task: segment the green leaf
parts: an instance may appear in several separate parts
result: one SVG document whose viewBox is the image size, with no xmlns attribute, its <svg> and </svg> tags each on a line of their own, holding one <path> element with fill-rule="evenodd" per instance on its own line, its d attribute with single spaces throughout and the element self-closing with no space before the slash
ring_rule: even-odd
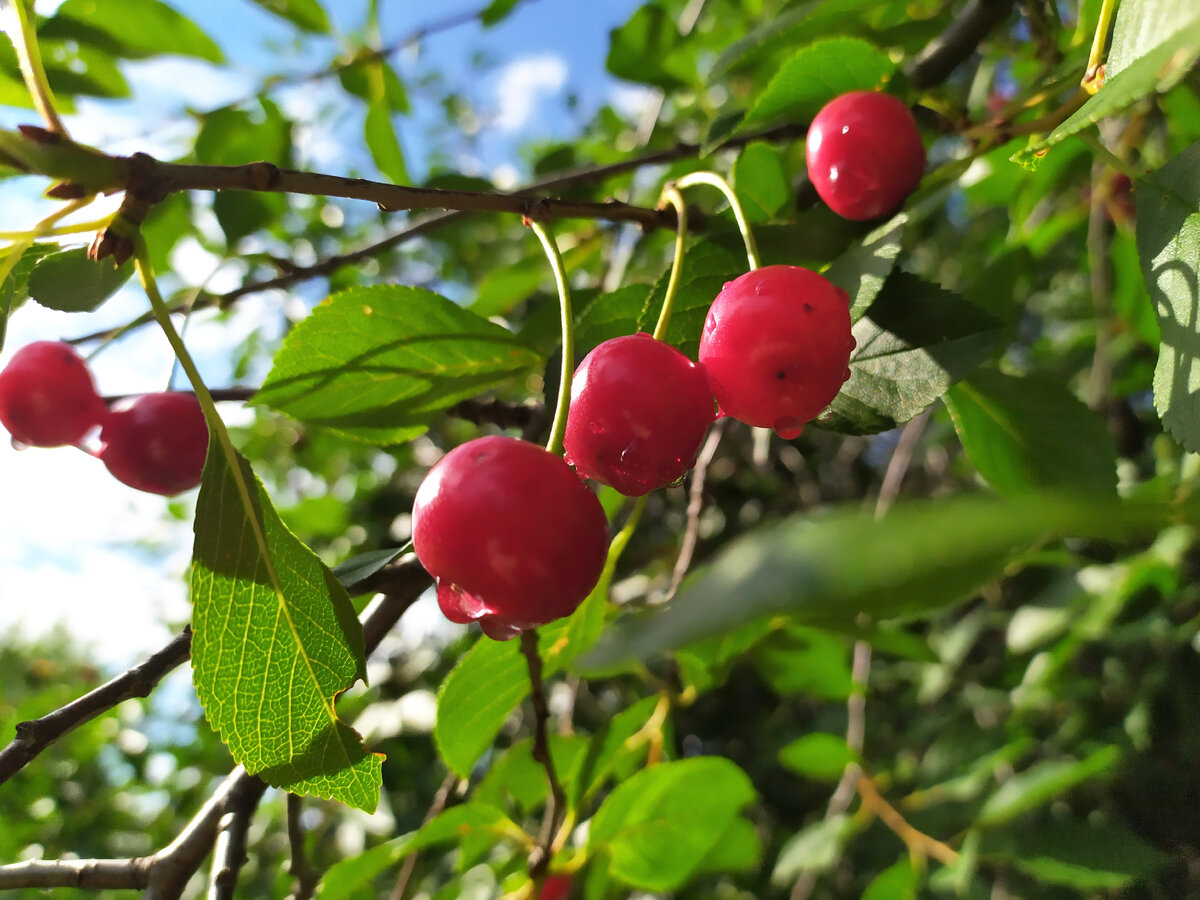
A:
<svg viewBox="0 0 1200 900">
<path fill-rule="evenodd" d="M 483 833 L 495 838 L 509 837 L 519 841 L 522 834 L 521 829 L 498 809 L 478 802 L 469 802 L 442 812 L 419 829 L 391 840 L 355 857 L 343 860 L 332 866 L 322 878 L 316 896 L 320 900 L 343 900 L 359 896 L 359 891 L 384 872 L 395 867 L 404 857 L 430 846 L 448 842 L 460 842 L 474 833 Z"/>
<path fill-rule="evenodd" d="M 779 751 L 779 759 L 782 765 L 798 774 L 817 779 L 837 781 L 848 764 L 857 760 L 857 756 L 841 736 L 825 733 L 811 733 L 791 742 Z"/>
<path fill-rule="evenodd" d="M 404 554 L 412 551 L 412 541 L 402 547 L 368 552 L 346 560 L 332 569 L 334 575 L 342 585 L 348 589 L 353 588 L 381 570 Z"/>
<path fill-rule="evenodd" d="M 66 113 L 75 112 L 75 107 L 70 98 L 74 96 L 92 96 L 110 98 L 128 97 L 130 93 L 128 83 L 115 64 L 111 55 L 89 46 L 49 44 L 57 49 L 61 47 L 61 59 L 52 58 L 44 60 L 48 80 L 52 91 L 61 104 L 60 112 Z M 0 104 L 32 109 L 31 96 L 21 77 L 15 52 L 6 35 L 0 38 Z"/>
<path fill-rule="evenodd" d="M 861 613 L 879 619 L 927 615 L 963 599 L 999 574 L 1014 553 L 1039 541 L 1063 536 L 1124 537 L 1154 530 L 1168 521 L 1169 508 L 1038 494 L 1006 502 L 981 495 L 897 505 L 881 522 L 853 507 L 814 518 L 795 516 L 749 533 L 727 544 L 711 563 L 689 578 L 670 607 L 645 616 L 630 616 L 618 627 L 610 627 L 595 649 L 580 662 L 584 668 L 598 670 L 646 658 L 663 649 L 682 647 L 708 636 L 725 633 L 757 618 L 783 613 L 802 623 L 853 622 Z"/>
<path fill-rule="evenodd" d="M 761 861 L 763 849 L 756 830 L 752 823 L 743 818 L 734 818 L 711 849 L 701 860 L 691 875 L 750 872 L 756 869 Z"/>
<path fill-rule="evenodd" d="M 365 142 L 379 171 L 395 184 L 404 185 L 410 183 L 404 155 L 391 118 L 391 109 L 382 95 L 369 102 L 364 123 Z"/>
<path fill-rule="evenodd" d="M 740 810 L 755 799 L 755 791 L 745 773 L 730 761 L 716 757 L 695 757 L 681 761 L 665 762 L 640 771 L 616 788 L 605 800 L 591 821 L 588 838 L 589 852 L 607 851 L 612 875 L 627 884 L 655 891 L 669 891 L 685 883 L 735 820 Z"/>
<path fill-rule="evenodd" d="M 1192 8 L 1193 19 L 1190 23 L 1107 79 L 1100 91 L 1044 139 L 1036 142 L 1013 156 L 1013 161 L 1032 167 L 1048 149 L 1109 116 L 1119 113 L 1137 101 L 1152 94 L 1165 92 L 1181 81 L 1200 57 L 1200 15 Z"/>
<path fill-rule="evenodd" d="M 577 355 L 582 356 L 601 343 L 612 338 L 636 332 L 640 326 L 640 317 L 647 305 L 651 287 L 645 284 L 630 284 L 599 296 L 585 307 L 577 317 L 575 337 Z"/>
<path fill-rule="evenodd" d="M 506 18 L 521 0 L 494 0 L 480 13 L 480 22 L 486 28 L 491 27 Z"/>
<path fill-rule="evenodd" d="M 0 285 L 0 351 L 3 347 L 9 317 L 28 297 L 28 281 L 34 267 L 41 258 L 56 251 L 59 246 L 54 244 L 33 244 L 24 250 Z M 0 254 L 0 261 L 4 261 L 7 254 Z"/>
<path fill-rule="evenodd" d="M 510 801 L 522 812 L 532 812 L 542 805 L 550 792 L 544 766 L 533 757 L 532 740 L 527 738 L 514 744 L 492 761 L 475 794 L 476 799 L 501 808 Z M 588 741 L 580 735 L 550 735 L 549 744 L 557 775 L 561 784 L 573 787 L 578 781 L 577 774 L 588 750 Z M 568 788 L 568 804 L 573 808 L 576 799 L 572 790 Z"/>
<path fill-rule="evenodd" d="M 846 92 L 857 90 L 878 90 L 896 69 L 888 54 L 868 42 L 855 38 L 842 37 L 815 42 L 798 50 L 783 66 L 757 98 L 742 123 L 741 130 L 782 119 L 810 121 L 825 103 Z"/>
<path fill-rule="evenodd" d="M 424 431 L 426 422 L 445 407 L 498 385 L 514 375 L 540 366 L 541 359 L 507 330 L 460 307 L 445 298 L 423 289 L 392 284 L 348 289 L 331 296 L 290 332 L 254 402 L 268 405 L 305 422 L 330 427 L 357 438 L 387 443 L 405 439 Z"/>
<path fill-rule="evenodd" d="M 827 870 L 841 857 L 842 849 L 854 826 L 848 816 L 841 814 L 828 819 L 822 819 L 808 826 L 788 839 L 782 848 L 771 876 L 771 883 L 778 887 L 784 887 L 793 883 L 801 875 L 807 872 L 821 872 Z"/>
<path fill-rule="evenodd" d="M 631 745 L 630 739 L 642 729 L 654 713 L 661 697 L 652 695 L 643 698 L 611 718 L 597 736 L 593 737 L 587 755 L 580 765 L 577 776 L 579 784 L 575 797 L 588 798 L 603 786 L 610 777 L 619 778 L 623 767 L 640 765 L 646 754 L 648 742 Z"/>
<path fill-rule="evenodd" d="M 234 452 L 229 460 L 215 436 L 206 463 L 195 516 L 196 535 L 191 578 L 193 617 L 192 664 L 197 695 L 208 719 L 238 763 L 270 784 L 297 793 L 332 798 L 369 812 L 376 808 L 381 784 L 382 755 L 366 751 L 358 735 L 335 713 L 335 697 L 366 675 L 363 633 L 344 589 L 314 554 L 287 531 L 248 463 Z"/>
<path fill-rule="evenodd" d="M 1116 446 L 1105 421 L 1062 386 L 1044 376 L 1013 377 L 994 370 L 981 370 L 949 390 L 945 400 L 963 447 L 980 474 L 1000 493 L 1013 494 L 1048 489 L 1085 492 L 1116 497 Z"/>
<path fill-rule="evenodd" d="M 748 219 L 753 222 L 762 222 L 772 219 L 788 205 L 792 197 L 792 191 L 780 152 L 764 142 L 753 142 L 744 148 L 739 154 L 733 165 L 733 184 Z"/>
<path fill-rule="evenodd" d="M 908 217 L 906 213 L 900 213 L 871 232 L 837 258 L 823 273 L 828 280 L 847 291 L 851 299 L 851 321 L 856 322 L 863 316 L 882 289 L 893 269 L 902 246 L 902 240 Z"/>
<path fill-rule="evenodd" d="M 1121 751 L 1117 746 L 1104 746 L 1082 760 L 1051 760 L 1040 762 L 1008 779 L 985 801 L 976 819 L 976 825 L 980 827 L 994 827 L 1047 803 L 1079 784 L 1107 774 L 1120 761 Z"/>
<path fill-rule="evenodd" d="M 159 0 L 66 0 L 57 9 L 54 16 L 39 29 L 39 33 L 47 38 L 77 38 L 79 33 L 73 29 L 81 25 L 90 32 L 103 34 L 110 42 L 107 49 L 125 58 L 138 59 L 161 55 L 178 55 L 194 57 L 216 63 L 223 62 L 223 56 L 217 44 L 192 21 Z"/>
<path fill-rule="evenodd" d="M 982 843 L 980 853 L 985 859 L 1004 861 L 1044 883 L 1063 885 L 1084 891 L 1115 891 L 1150 874 L 1169 860 L 1167 856 L 1115 821 L 1096 825 L 1078 819 L 1068 818 L 1038 822 L 1032 827 L 1025 821 L 1009 833 L 988 835 Z"/>
<path fill-rule="evenodd" d="M 888 430 L 913 418 L 986 358 L 1001 336 L 1000 322 L 958 296 L 901 271 L 890 277 L 865 316 L 856 323 L 852 332 L 858 344 L 850 359 L 851 376 L 831 405 L 817 420 L 817 425 L 837 432 L 862 434 Z"/>
<path fill-rule="evenodd" d="M 1145 282 L 1156 311 L 1161 333 L 1161 343 L 1154 375 L 1154 404 L 1166 427 L 1189 451 L 1200 451 L 1200 142 L 1188 148 L 1148 178 L 1136 183 L 1137 243 Z"/>
<path fill-rule="evenodd" d="M 654 85 L 669 90 L 685 87 L 697 81 L 695 60 L 685 44 L 672 15 L 660 6 L 648 4 L 639 8 L 626 24 L 610 32 L 610 47 L 606 63 L 609 72 L 626 80 Z"/>
<path fill-rule="evenodd" d="M 920 879 L 911 859 L 906 856 L 883 871 L 870 882 L 863 894 L 861 900 L 912 900 L 916 897 Z"/>
<path fill-rule="evenodd" d="M 42 306 L 66 312 L 89 312 L 97 308 L 125 284 L 132 275 L 133 266 L 131 261 L 117 268 L 111 260 L 95 261 L 87 258 L 87 248 L 75 248 L 46 256 L 39 260 L 28 277 L 28 291 L 30 296 Z"/>
<path fill-rule="evenodd" d="M 327 34 L 330 30 L 330 25 L 325 12 L 318 0 L 251 0 L 258 6 L 290 22 L 303 30 L 314 33 Z"/>
<path fill-rule="evenodd" d="M 1107 79 L 1116 76 L 1136 61 L 1200 20 L 1200 9 L 1193 4 L 1181 3 L 1176 0 L 1124 0 L 1118 5 L 1109 50 L 1105 64 Z"/>
</svg>

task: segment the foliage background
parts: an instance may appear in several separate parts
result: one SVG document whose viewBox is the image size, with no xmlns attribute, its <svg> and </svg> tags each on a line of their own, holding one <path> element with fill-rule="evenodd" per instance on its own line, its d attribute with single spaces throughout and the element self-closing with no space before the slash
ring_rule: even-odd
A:
<svg viewBox="0 0 1200 900">
<path fill-rule="evenodd" d="M 689 484 L 655 494 L 616 571 L 612 589 L 571 620 L 565 645 L 544 634 L 554 752 L 578 832 L 552 859 L 589 899 L 643 892 L 680 897 L 1190 897 L 1197 885 L 1197 614 L 1191 367 L 1195 350 L 1199 18 L 1186 4 L 1124 0 L 1117 13 L 1105 86 L 1090 100 L 1077 90 L 1104 4 L 711 0 L 686 4 L 664 0 L 637 6 L 609 37 L 608 71 L 659 93 L 653 121 L 610 106 L 572 118 L 570 134 L 511 149 L 521 183 L 577 173 L 544 194 L 654 206 L 664 181 L 699 168 L 728 173 L 751 218 L 766 261 L 824 267 L 854 289 L 860 349 L 853 378 L 827 418 L 788 443 L 730 422 L 705 473 L 700 512 L 689 510 Z M 220 362 L 205 363 L 211 388 L 268 386 L 248 415 L 220 406 L 286 526 L 327 565 L 403 544 L 406 512 L 422 475 L 444 450 L 507 424 L 451 405 L 475 394 L 441 373 L 433 404 L 333 415 L 362 391 L 353 378 L 306 409 L 270 390 L 269 368 L 312 352 L 304 316 L 324 296 L 390 298 L 405 330 L 420 326 L 415 292 L 385 294 L 381 284 L 430 288 L 471 312 L 507 328 L 527 356 L 483 386 L 537 440 L 556 367 L 557 311 L 547 262 L 516 215 L 491 213 L 459 217 L 346 265 L 321 265 L 426 217 L 382 212 L 362 202 L 256 193 L 198 191 L 167 197 L 143 228 L 168 300 L 196 299 L 189 330 L 230 328 L 244 302 L 262 319 Z M 315 884 L 294 861 L 299 845 L 323 896 L 387 896 L 412 857 L 411 896 L 488 897 L 529 891 L 525 850 L 508 823 L 536 836 L 548 792 L 530 751 L 535 715 L 518 652 L 457 630 L 406 640 L 403 627 L 370 658 L 370 685 L 341 697 L 337 712 L 386 756 L 374 814 L 314 798 L 290 809 L 304 836 L 290 841 L 285 793 L 271 789 L 253 812 L 238 889 L 248 896 L 302 895 Z M 237 165 L 259 161 L 394 181 L 493 191 L 510 187 L 454 165 L 482 129 L 471 79 L 432 60 L 370 53 L 398 41 L 373 3 L 366 25 L 339 34 L 338 104 L 297 122 L 274 99 L 275 86 L 218 108 L 190 112 L 175 154 L 183 162 Z M 0 858 L 133 857 L 168 845 L 234 763 L 180 678 L 64 737 L 0 787 Z M 803 175 L 803 124 L 836 92 L 882 84 L 915 106 L 929 147 L 930 173 L 899 219 L 862 226 L 838 220 L 820 205 Z M 57 98 L 121 98 L 129 88 L 121 67 L 161 53 L 232 65 L 204 30 L 150 0 L 118 15 L 101 0 L 67 0 L 36 26 Z M 554 222 L 576 290 L 578 351 L 652 323 L 670 262 L 672 233 L 586 219 Z M 85 653 L 61 636 L 0 651 L 0 740 L 104 680 Z M 688 192 L 698 215 L 670 339 L 693 353 L 705 309 L 723 281 L 743 270 L 741 241 L 717 195 Z M 263 3 L 288 34 L 273 50 L 281 71 L 299 70 L 330 25 L 316 0 Z M 95 300 L 59 262 L 5 280 L 4 309 L 24 300 L 91 307 Z M 171 249 L 191 240 L 228 266 L 223 294 L 172 265 Z M 688 530 L 695 531 L 694 574 L 661 612 Z M 495 1 L 477 13 L 486 25 L 556 5 Z M 0 100 L 28 104 L 13 56 L 0 59 Z M 65 338 L 107 329 L 106 306 L 75 314 Z M 858 795 L 829 806 L 848 765 L 862 764 Z M 282 287 L 255 301 L 249 287 L 275 278 Z M 406 839 L 439 806 L 448 818 Z M 617 524 L 625 520 L 619 497 L 602 495 Z"/>
</svg>

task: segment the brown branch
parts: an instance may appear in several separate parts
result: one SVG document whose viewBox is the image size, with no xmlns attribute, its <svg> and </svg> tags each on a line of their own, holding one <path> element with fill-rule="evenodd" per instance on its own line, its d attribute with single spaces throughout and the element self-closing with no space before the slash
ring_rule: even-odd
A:
<svg viewBox="0 0 1200 900">
<path fill-rule="evenodd" d="M 18 723 L 15 737 L 0 753 L 0 785 L 31 761 L 52 743 L 75 728 L 128 699 L 148 696 L 161 679 L 188 658 L 191 641 L 191 628 L 187 627 L 161 650 L 127 671 L 63 707 L 39 719 Z"/>
<path fill-rule="evenodd" d="M 969 0 L 945 31 L 926 46 L 908 69 L 909 79 L 916 88 L 922 90 L 932 87 L 946 80 L 954 69 L 973 54 L 981 41 L 996 27 L 1006 20 L 1013 7 L 1014 0 Z"/>
<path fill-rule="evenodd" d="M 304 844 L 304 834 L 301 821 L 303 799 L 299 795 L 288 793 L 286 802 L 287 812 L 287 830 L 290 852 L 289 872 L 297 882 L 288 900 L 309 900 L 313 895 L 320 878 L 320 873 L 314 869 L 308 859 Z"/>
<path fill-rule="evenodd" d="M 707 469 L 715 456 L 719 444 L 729 420 L 723 418 L 713 426 L 698 456 L 694 466 L 689 492 L 689 500 L 686 513 L 687 525 L 679 553 L 672 574 L 670 585 L 664 597 L 663 602 L 671 599 L 677 591 L 691 563 L 698 539 Z"/>
<path fill-rule="evenodd" d="M 219 820 L 213 848 L 213 861 L 208 896 L 210 900 L 233 900 L 238 874 L 247 861 L 246 838 L 250 819 L 257 805 L 259 796 L 244 796 L 241 802 L 231 807 Z"/>
<path fill-rule="evenodd" d="M 542 765 L 546 773 L 550 794 L 547 802 L 542 829 L 537 845 L 529 856 L 529 875 L 536 881 L 546 870 L 549 864 L 555 839 L 564 819 L 566 810 L 566 796 L 557 776 L 549 745 L 547 726 L 549 711 L 543 680 L 543 666 L 538 647 L 538 636 L 535 628 L 522 632 L 520 648 L 526 659 L 531 683 L 531 698 L 534 710 L 534 741 L 532 753 L 534 759 Z"/>
</svg>

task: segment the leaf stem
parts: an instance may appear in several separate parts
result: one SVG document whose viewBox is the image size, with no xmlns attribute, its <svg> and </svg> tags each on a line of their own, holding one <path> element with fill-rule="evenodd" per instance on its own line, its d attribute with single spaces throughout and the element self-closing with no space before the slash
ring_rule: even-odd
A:
<svg viewBox="0 0 1200 900">
<path fill-rule="evenodd" d="M 654 339 L 663 340 L 666 334 L 682 268 L 688 226 L 686 205 L 678 188 L 670 183 L 663 189 L 658 208 L 663 208 L 667 202 L 675 208 L 677 224 L 674 256 L 667 286 L 661 310 L 653 335 Z"/>
<path fill-rule="evenodd" d="M 555 838 L 564 819 L 566 808 L 566 799 L 564 791 L 558 779 L 549 746 L 547 727 L 549 712 L 543 680 L 543 665 L 538 646 L 538 635 L 535 628 L 522 632 L 520 648 L 526 660 L 530 678 L 535 730 L 532 754 L 545 770 L 550 791 L 541 834 L 538 843 L 530 857 L 529 868 L 530 877 L 536 880 L 544 873 L 550 861 Z"/>
<path fill-rule="evenodd" d="M 563 443 L 570 400 L 572 379 L 574 368 L 574 331 L 570 292 L 562 257 L 552 234 L 536 221 L 531 220 L 527 223 L 542 243 L 553 270 L 560 301 L 562 337 L 562 362 L 558 397 L 550 435 L 546 446 L 546 450 L 559 456 L 563 451 Z"/>
<path fill-rule="evenodd" d="M 23 79 L 38 112 L 46 122 L 51 131 L 66 137 L 68 132 L 57 112 L 53 96 L 43 64 L 27 0 L 9 0 L 16 26 L 10 33 Z"/>
<path fill-rule="evenodd" d="M 749 269 L 753 271 L 761 265 L 757 246 L 741 205 L 733 189 L 725 179 L 713 172 L 702 171 L 690 173 L 676 180 L 673 185 L 681 190 L 694 185 L 703 184 L 717 188 L 725 195 L 732 209 L 746 248 Z"/>
</svg>

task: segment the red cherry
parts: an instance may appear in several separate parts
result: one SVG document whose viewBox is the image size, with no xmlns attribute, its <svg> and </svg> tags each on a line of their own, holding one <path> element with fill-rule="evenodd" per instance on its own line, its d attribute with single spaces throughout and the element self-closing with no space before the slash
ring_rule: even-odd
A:
<svg viewBox="0 0 1200 900">
<path fill-rule="evenodd" d="M 856 343 L 851 334 L 848 294 L 816 273 L 802 267 L 775 265 L 751 271 L 726 284 L 709 309 L 701 338 L 699 357 L 722 413 L 754 426 L 769 426 L 787 440 L 797 437 L 806 423 L 827 407 L 850 374 L 847 360 Z"/>
<path fill-rule="evenodd" d="M 916 124 L 908 108 L 893 96 L 877 92 L 859 91 L 845 94 L 828 103 L 813 120 L 807 133 L 806 152 L 808 174 L 818 194 L 833 211 L 844 218 L 855 220 L 870 220 L 894 211 L 919 184 L 925 165 L 925 153 Z"/>
<path fill-rule="evenodd" d="M 39 341 L 20 348 L 0 374 L 0 421 L 17 442 L 32 446 L 51 447 L 78 444 L 89 430 L 101 422 L 108 412 L 104 402 L 97 394 L 87 364 L 71 346 L 62 342 Z"/>
<path fill-rule="evenodd" d="M 105 422 L 100 435 L 101 445 L 97 454 L 114 477 L 131 487 L 151 493 L 171 495 L 196 487 L 200 482 L 209 440 L 208 427 L 199 403 L 192 393 L 166 392 L 143 395 L 115 406 Z"/>
<path fill-rule="evenodd" d="M 570 896 L 573 882 L 571 876 L 566 874 L 554 874 L 546 877 L 538 895 L 538 900 L 567 900 Z"/>
<path fill-rule="evenodd" d="M 639 496 L 679 480 L 693 465 L 706 431 L 715 417 L 714 401 L 702 368 L 673 347 L 643 332 L 606 341 L 590 352 L 575 372 L 564 443 L 567 462 L 573 464 L 581 475 L 609 485 L 627 496 Z"/>
<path fill-rule="evenodd" d="M 472 440 L 450 451 L 431 469 L 418 490 L 412 512 L 414 550 L 425 569 L 437 580 L 439 606 L 452 622 L 480 621 L 489 637 L 507 639 L 527 629 L 571 614 L 597 583 L 606 559 L 609 537 L 606 516 L 597 498 L 562 459 L 534 444 L 508 437 L 490 436 Z"/>
</svg>

